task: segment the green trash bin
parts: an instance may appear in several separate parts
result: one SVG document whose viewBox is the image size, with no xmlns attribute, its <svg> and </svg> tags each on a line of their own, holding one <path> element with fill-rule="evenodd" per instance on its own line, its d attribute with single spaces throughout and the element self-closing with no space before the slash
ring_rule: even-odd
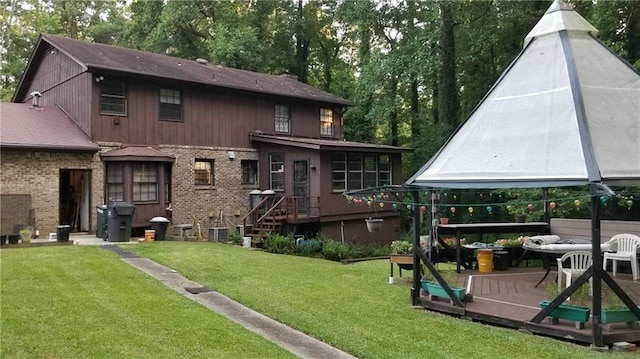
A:
<svg viewBox="0 0 640 359">
<path fill-rule="evenodd" d="M 106 241 L 106 236 L 107 214 L 107 206 L 105 205 L 101 205 L 96 207 L 97 213 L 97 220 L 96 237 L 101 238 Z"/>
</svg>

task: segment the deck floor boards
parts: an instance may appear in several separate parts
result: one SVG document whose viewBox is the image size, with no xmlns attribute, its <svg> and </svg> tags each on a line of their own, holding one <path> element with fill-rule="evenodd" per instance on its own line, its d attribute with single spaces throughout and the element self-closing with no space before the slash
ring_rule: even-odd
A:
<svg viewBox="0 0 640 359">
<path fill-rule="evenodd" d="M 464 316 L 476 320 L 514 328 L 530 330 L 537 333 L 590 344 L 593 330 L 591 323 L 587 323 L 584 329 L 576 329 L 573 322 L 561 320 L 558 324 L 552 325 L 547 317 L 539 324 L 530 322 L 540 311 L 539 302 L 548 299 L 544 288 L 549 284 L 554 285 L 558 274 L 554 271 L 550 272 L 546 280 L 537 287 L 534 286 L 543 276 L 545 272 L 541 268 L 531 267 L 522 267 L 499 271 L 494 271 L 490 273 L 481 273 L 476 270 L 464 270 L 458 278 L 466 284 L 471 280 L 471 293 L 473 297 L 473 302 L 465 302 Z M 603 326 L 603 338 L 606 345 L 618 341 L 628 341 L 640 344 L 640 329 L 629 327 L 625 324 Z M 630 274 L 624 274 L 618 273 L 614 278 L 635 303 L 640 303 L 640 281 L 633 281 Z M 438 304 L 433 304 L 425 297 L 420 297 L 419 301 L 422 306 L 428 309 L 447 312 L 447 307 L 451 307 L 448 301 L 438 300 Z M 450 312 L 459 315 L 459 307 Z"/>
</svg>

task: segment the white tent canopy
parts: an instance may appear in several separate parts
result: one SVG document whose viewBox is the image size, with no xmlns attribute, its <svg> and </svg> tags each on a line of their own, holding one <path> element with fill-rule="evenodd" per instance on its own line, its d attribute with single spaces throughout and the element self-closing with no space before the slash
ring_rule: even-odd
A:
<svg viewBox="0 0 640 359">
<path fill-rule="evenodd" d="M 640 179 L 640 74 L 595 38 L 596 29 L 568 6 L 556 1 L 525 39 L 525 47 L 465 122 L 432 159 L 408 180 L 406 184 L 428 187 L 467 188 L 544 187 L 579 185 L 592 183 L 623 184 L 637 184 Z"/>
</svg>

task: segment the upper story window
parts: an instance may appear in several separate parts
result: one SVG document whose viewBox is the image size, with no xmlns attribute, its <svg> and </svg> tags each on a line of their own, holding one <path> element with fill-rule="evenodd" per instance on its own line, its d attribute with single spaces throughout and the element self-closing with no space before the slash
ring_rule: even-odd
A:
<svg viewBox="0 0 640 359">
<path fill-rule="evenodd" d="M 242 184 L 249 185 L 253 185 L 257 184 L 257 180 L 258 162 L 257 160 L 241 160 L 242 176 Z"/>
<path fill-rule="evenodd" d="M 207 159 L 195 159 L 194 170 L 195 186 L 214 185 L 214 161 Z"/>
<path fill-rule="evenodd" d="M 285 187 L 285 180 L 284 153 L 271 153 L 269 158 L 270 166 L 270 188 L 275 191 L 284 191 Z"/>
<path fill-rule="evenodd" d="M 321 136 L 334 136 L 333 119 L 333 112 L 331 109 L 321 108 L 320 111 L 320 132 Z"/>
<path fill-rule="evenodd" d="M 110 81 L 100 81 L 100 113 L 104 114 L 119 115 L 127 116 L 126 84 L 122 82 Z"/>
<path fill-rule="evenodd" d="M 353 190 L 362 189 L 392 184 L 391 157 L 389 154 L 373 154 L 351 153 L 346 154 L 340 153 L 333 153 L 332 159 L 333 191 L 338 192 L 347 190 Z"/>
<path fill-rule="evenodd" d="M 289 107 L 285 105 L 275 105 L 275 132 L 282 133 L 290 133 L 290 114 Z"/>
<path fill-rule="evenodd" d="M 182 113 L 181 94 L 180 90 L 161 88 L 160 91 L 159 115 L 160 119 L 167 120 L 182 121 Z"/>
</svg>

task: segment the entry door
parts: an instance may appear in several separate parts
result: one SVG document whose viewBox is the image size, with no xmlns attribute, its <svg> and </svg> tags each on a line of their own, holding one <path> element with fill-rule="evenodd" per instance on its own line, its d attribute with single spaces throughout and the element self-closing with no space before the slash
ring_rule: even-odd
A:
<svg viewBox="0 0 640 359">
<path fill-rule="evenodd" d="M 299 213 L 309 213 L 309 160 L 293 160 L 293 194 L 296 198 Z"/>
</svg>

